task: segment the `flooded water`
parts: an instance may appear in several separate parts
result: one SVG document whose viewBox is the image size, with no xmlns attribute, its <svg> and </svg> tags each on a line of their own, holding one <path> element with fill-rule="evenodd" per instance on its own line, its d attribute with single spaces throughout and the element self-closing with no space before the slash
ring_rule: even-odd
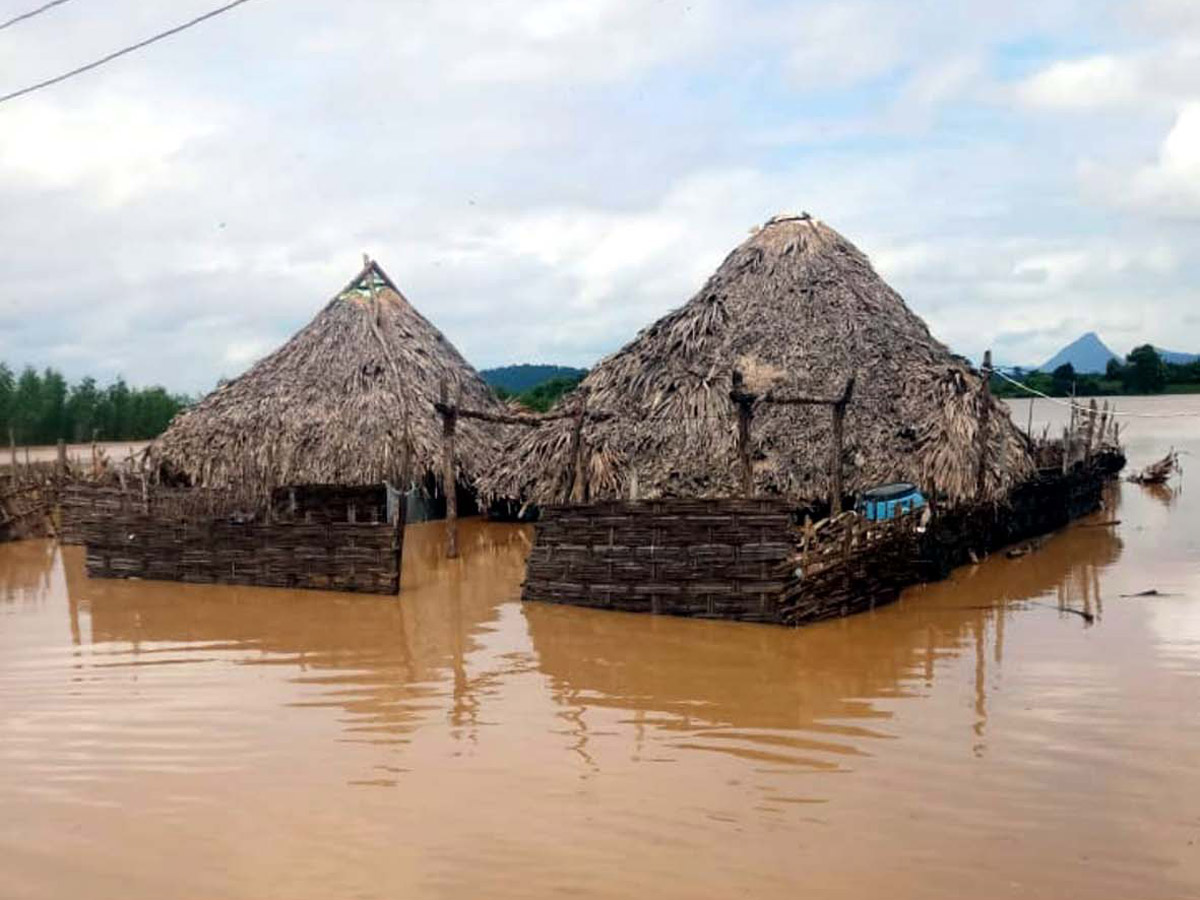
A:
<svg viewBox="0 0 1200 900">
<path fill-rule="evenodd" d="M 139 455 L 148 445 L 149 441 L 125 441 L 123 442 L 98 442 L 95 446 L 95 451 L 99 458 L 114 463 L 126 461 L 132 455 Z M 55 444 L 14 448 L 18 465 L 52 462 L 58 459 L 58 450 Z M 66 444 L 63 451 L 69 461 L 79 464 L 90 465 L 93 460 L 93 445 L 90 443 Z M 10 468 L 13 449 L 6 446 L 0 449 L 0 468 Z"/>
<path fill-rule="evenodd" d="M 1076 525 L 1020 560 L 995 557 L 874 613 L 800 629 L 656 618 L 518 603 L 527 530 L 467 523 L 461 560 L 441 559 L 439 523 L 409 528 L 402 598 L 86 580 L 80 550 L 35 541 L 0 548 L 0 898 L 472 898 L 477 897 L 1200 898 L 1200 500 L 1177 481 L 1173 491 L 1120 485 L 1099 521 L 1120 518 L 1120 526 Z M 1130 463 L 1141 465 L 1175 445 L 1188 468 L 1200 451 L 1200 419 L 1146 420 L 1128 426 Z M 1121 406 L 1200 410 L 1199 398 L 1166 398 Z M 1153 587 L 1162 597 L 1121 597 Z"/>
</svg>

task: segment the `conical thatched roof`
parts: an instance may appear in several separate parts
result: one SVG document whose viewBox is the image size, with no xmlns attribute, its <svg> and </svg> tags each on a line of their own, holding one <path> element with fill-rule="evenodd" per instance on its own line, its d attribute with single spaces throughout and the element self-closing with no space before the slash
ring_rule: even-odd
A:
<svg viewBox="0 0 1200 900">
<path fill-rule="evenodd" d="M 477 409 L 503 411 L 492 391 L 445 337 L 411 305 L 377 264 L 368 260 L 363 270 L 306 326 L 279 349 L 178 416 L 152 447 L 152 457 L 166 471 L 183 475 L 195 485 L 216 486 L 239 485 L 269 486 L 293 483 L 367 484 L 399 480 L 408 418 L 412 478 L 441 472 L 441 422 L 432 405 L 445 379 L 452 398 L 461 392 L 462 405 Z M 501 436 L 494 426 L 460 419 L 455 433 L 459 480 L 469 482 L 485 463 L 495 462 Z"/>
<path fill-rule="evenodd" d="M 742 371 L 749 391 L 824 397 L 840 397 L 850 375 L 857 379 L 845 419 L 844 488 L 849 493 L 894 480 L 911 480 L 927 491 L 965 500 L 976 497 L 982 378 L 930 335 L 926 326 L 884 282 L 857 248 L 827 225 L 804 215 L 774 217 L 731 253 L 701 290 L 684 306 L 642 331 L 631 343 L 596 366 L 583 381 L 590 411 L 613 413 L 611 420 L 588 423 L 584 431 L 586 482 L 592 498 L 731 495 L 738 492 L 737 424 L 730 393 L 732 371 Z M 752 444 L 755 491 L 812 502 L 828 497 L 832 428 L 830 407 L 758 405 L 753 413 Z M 487 494 L 547 503 L 563 501 L 573 422 L 565 418 L 526 434 L 479 481 Z M 1004 404 L 991 400 L 985 496 L 995 500 L 1033 469 L 1026 441 L 1013 425 Z M 567 410 L 577 401 L 568 395 L 560 404 Z"/>
</svg>

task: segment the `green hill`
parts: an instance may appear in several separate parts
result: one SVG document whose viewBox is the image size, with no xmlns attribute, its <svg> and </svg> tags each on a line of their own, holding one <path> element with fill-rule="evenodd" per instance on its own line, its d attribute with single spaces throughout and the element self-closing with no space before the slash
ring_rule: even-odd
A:
<svg viewBox="0 0 1200 900">
<path fill-rule="evenodd" d="M 545 364 L 518 364 L 484 370 L 479 373 L 489 385 L 516 394 L 525 392 L 554 379 L 567 379 L 577 382 L 586 374 L 587 369 Z"/>
</svg>

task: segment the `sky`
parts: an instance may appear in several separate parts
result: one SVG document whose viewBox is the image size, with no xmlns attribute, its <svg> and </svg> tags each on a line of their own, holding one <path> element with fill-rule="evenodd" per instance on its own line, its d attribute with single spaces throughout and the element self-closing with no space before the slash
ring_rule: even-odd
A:
<svg viewBox="0 0 1200 900">
<path fill-rule="evenodd" d="M 976 359 L 990 346 L 999 362 L 1037 365 L 1084 331 L 1095 330 L 1119 354 L 1142 342 L 1200 352 L 1200 3 L 1193 0 L 937 0 L 754 2 L 750 0 L 492 0 L 485 4 L 350 0 L 256 0 L 89 74 L 0 106 L 0 360 L 199 393 L 242 371 L 305 324 L 356 273 L 368 252 L 478 369 L 518 361 L 589 366 L 694 294 L 731 249 L 774 213 L 808 211 L 853 240 L 944 343 Z M 219 5 L 218 0 L 75 0 L 0 32 L 0 94 L 62 72 Z M 0 0 L 0 21 L 40 4 L 34 0 Z"/>
</svg>

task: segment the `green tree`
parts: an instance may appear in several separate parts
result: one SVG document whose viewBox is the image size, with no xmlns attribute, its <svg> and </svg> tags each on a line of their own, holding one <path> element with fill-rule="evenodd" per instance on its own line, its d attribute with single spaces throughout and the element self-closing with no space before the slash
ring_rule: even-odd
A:
<svg viewBox="0 0 1200 900">
<path fill-rule="evenodd" d="M 99 410 L 102 398 L 94 378 L 88 376 L 72 387 L 67 403 L 69 431 L 65 439 L 77 442 L 87 441 L 91 439 L 95 430 L 99 427 Z"/>
<path fill-rule="evenodd" d="M 0 439 L 7 443 L 14 401 L 16 384 L 15 377 L 11 369 L 4 363 L 0 363 Z"/>
<path fill-rule="evenodd" d="M 0 362 L 0 438 L 6 443 L 10 426 L 18 443 L 52 443 L 60 439 L 68 441 L 86 441 L 94 436 L 109 440 L 132 440 L 153 438 L 162 432 L 177 413 L 191 402 L 187 396 L 170 394 L 164 387 L 130 388 L 122 378 L 101 390 L 93 378 L 87 377 L 70 386 L 61 373 L 49 367 L 40 374 L 32 367 L 26 367 L 17 378 L 8 366 Z"/>
<path fill-rule="evenodd" d="M 1075 383 L 1076 379 L 1076 373 L 1072 363 L 1066 363 L 1055 368 L 1051 374 L 1052 383 L 1052 388 L 1051 393 L 1058 396 L 1070 394 Z"/>
<path fill-rule="evenodd" d="M 18 444 L 29 444 L 36 440 L 37 427 L 41 417 L 42 388 L 40 376 L 34 368 L 27 366 L 22 372 L 17 381 L 13 399 L 13 410 L 10 423 Z"/>
<path fill-rule="evenodd" d="M 1164 390 L 1166 383 L 1166 367 L 1160 355 L 1151 345 L 1147 344 L 1134 348 L 1127 356 L 1125 388 L 1140 393 L 1157 393 Z"/>
<path fill-rule="evenodd" d="M 53 443 L 68 433 L 67 413 L 67 401 L 68 389 L 66 381 L 62 374 L 51 368 L 47 368 L 42 372 L 40 406 L 36 430 L 36 439 L 38 443 L 47 444 Z"/>
</svg>

